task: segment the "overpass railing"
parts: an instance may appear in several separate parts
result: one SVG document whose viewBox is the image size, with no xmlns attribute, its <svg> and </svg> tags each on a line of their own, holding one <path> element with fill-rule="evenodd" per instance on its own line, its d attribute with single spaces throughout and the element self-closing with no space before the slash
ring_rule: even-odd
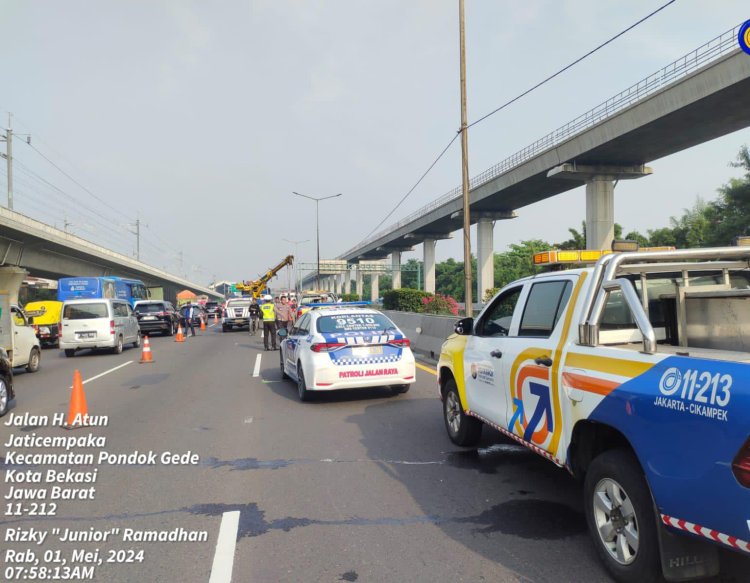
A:
<svg viewBox="0 0 750 583">
<path fill-rule="evenodd" d="M 470 179 L 470 189 L 477 188 L 574 136 L 586 130 L 678 80 L 686 77 L 705 65 L 739 48 L 735 44 L 741 24 L 697 48 L 564 125 L 539 139 L 486 170 Z M 388 234 L 420 218 L 430 212 L 448 203 L 461 198 L 462 190 L 459 186 L 388 227 L 368 237 L 339 257 L 344 257 Z"/>
</svg>

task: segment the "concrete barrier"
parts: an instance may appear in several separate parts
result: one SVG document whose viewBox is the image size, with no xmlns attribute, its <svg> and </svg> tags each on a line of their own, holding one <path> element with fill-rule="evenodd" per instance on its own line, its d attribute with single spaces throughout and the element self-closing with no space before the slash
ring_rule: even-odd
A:
<svg viewBox="0 0 750 583">
<path fill-rule="evenodd" d="M 437 361 L 441 347 L 446 338 L 453 333 L 455 324 L 461 317 L 455 316 L 442 316 L 398 311 L 382 310 L 402 331 L 409 339 L 414 352 Z"/>
</svg>

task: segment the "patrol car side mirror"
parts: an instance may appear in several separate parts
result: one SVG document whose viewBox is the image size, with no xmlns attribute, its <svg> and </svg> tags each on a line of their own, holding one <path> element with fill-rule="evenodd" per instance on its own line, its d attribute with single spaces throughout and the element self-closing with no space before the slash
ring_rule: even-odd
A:
<svg viewBox="0 0 750 583">
<path fill-rule="evenodd" d="M 288 335 L 288 332 L 286 328 L 282 328 L 277 331 L 278 336 L 283 339 L 284 338 Z"/>
<path fill-rule="evenodd" d="M 474 321 L 472 317 L 466 317 L 456 322 L 454 329 L 455 332 L 460 335 L 468 335 L 472 334 Z"/>
</svg>

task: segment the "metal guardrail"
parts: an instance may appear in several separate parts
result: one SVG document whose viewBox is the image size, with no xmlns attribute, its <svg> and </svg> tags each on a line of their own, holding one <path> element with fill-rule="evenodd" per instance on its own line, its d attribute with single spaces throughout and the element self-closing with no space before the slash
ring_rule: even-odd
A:
<svg viewBox="0 0 750 583">
<path fill-rule="evenodd" d="M 681 78 L 688 76 L 708 63 L 738 48 L 736 41 L 741 24 L 699 47 L 571 121 L 520 150 L 470 180 L 470 190 L 481 186 L 534 157 L 558 145 L 564 141 L 588 129 Z M 366 245 L 414 221 L 435 209 L 460 198 L 462 194 L 460 185 L 397 222 L 363 240 L 355 246 L 338 257 L 344 257 Z"/>
</svg>

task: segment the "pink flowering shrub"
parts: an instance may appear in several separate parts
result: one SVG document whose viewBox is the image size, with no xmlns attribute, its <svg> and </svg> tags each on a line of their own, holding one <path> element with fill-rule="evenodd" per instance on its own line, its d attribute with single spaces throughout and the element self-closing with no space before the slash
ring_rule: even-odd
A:
<svg viewBox="0 0 750 583">
<path fill-rule="evenodd" d="M 436 294 L 435 296 L 422 298 L 422 313 L 439 314 L 446 314 L 458 315 L 459 311 L 459 305 L 453 297 L 440 294 Z"/>
</svg>

